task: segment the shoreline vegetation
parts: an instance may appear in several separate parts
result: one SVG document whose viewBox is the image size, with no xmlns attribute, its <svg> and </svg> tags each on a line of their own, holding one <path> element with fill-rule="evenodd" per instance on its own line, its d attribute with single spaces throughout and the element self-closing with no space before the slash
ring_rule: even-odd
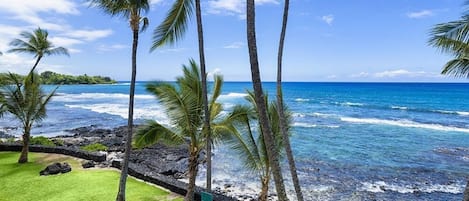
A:
<svg viewBox="0 0 469 201">
<path fill-rule="evenodd" d="M 118 82 L 110 77 L 104 76 L 90 76 L 86 74 L 76 76 L 72 75 L 62 74 L 50 71 L 44 71 L 39 76 L 42 84 L 49 85 L 65 85 L 88 84 L 115 84 Z M 8 82 L 6 78 L 9 73 L 0 73 L 0 84 L 14 84 Z M 14 73 L 12 73 L 13 75 L 21 80 L 23 80 L 26 76 Z"/>
</svg>

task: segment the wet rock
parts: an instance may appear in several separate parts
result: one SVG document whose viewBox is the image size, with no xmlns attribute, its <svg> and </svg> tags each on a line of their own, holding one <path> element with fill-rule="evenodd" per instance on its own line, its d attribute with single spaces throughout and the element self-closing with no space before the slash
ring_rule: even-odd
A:
<svg viewBox="0 0 469 201">
<path fill-rule="evenodd" d="M 71 168 L 69 164 L 67 163 L 62 163 L 64 164 L 59 163 L 55 163 L 46 167 L 44 170 L 40 171 L 40 175 L 44 175 L 44 176 L 57 174 L 62 173 L 66 173 L 71 171 Z"/>
<path fill-rule="evenodd" d="M 385 186 L 379 186 L 379 189 L 383 191 L 384 193 L 386 190 Z"/>
</svg>

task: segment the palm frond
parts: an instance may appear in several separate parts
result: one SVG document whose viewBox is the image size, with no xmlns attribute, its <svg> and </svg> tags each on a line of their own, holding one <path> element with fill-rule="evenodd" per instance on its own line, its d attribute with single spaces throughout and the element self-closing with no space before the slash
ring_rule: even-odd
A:
<svg viewBox="0 0 469 201">
<path fill-rule="evenodd" d="M 167 15 L 161 24 L 154 30 L 153 35 L 153 43 L 150 51 L 153 51 L 158 48 L 166 44 L 173 44 L 177 41 L 182 38 L 188 26 L 188 21 L 191 17 L 193 12 L 193 0 L 176 0 L 169 11 Z"/>
<path fill-rule="evenodd" d="M 2 85 L 0 88 L 0 109 L 2 114 L 6 113 L 10 113 L 18 119 L 22 123 L 24 127 L 31 127 L 33 123 L 42 121 L 46 116 L 46 106 L 54 94 L 56 89 L 47 95 L 42 91 L 38 74 L 32 72 L 29 75 L 22 79 L 18 78 L 15 74 L 9 73 L 7 76 L 8 82 L 14 84 L 8 85 Z M 31 79 L 31 77 L 35 77 L 35 79 Z"/>
<path fill-rule="evenodd" d="M 155 121 L 151 120 L 146 122 L 145 126 L 137 131 L 136 135 L 134 137 L 133 143 L 134 147 L 138 148 L 142 148 L 146 146 L 152 145 L 158 142 L 162 142 L 166 144 L 175 144 L 173 145 L 181 144 L 185 142 L 183 136 L 180 135 L 174 132 Z"/>
<path fill-rule="evenodd" d="M 143 32 L 148 28 L 149 24 L 149 19 L 147 17 L 143 17 L 141 20 L 142 26 L 140 32 Z"/>
<path fill-rule="evenodd" d="M 458 57 L 449 61 L 445 64 L 441 73 L 445 75 L 450 75 L 456 77 L 462 77 L 469 78 L 469 57 L 467 57 L 462 55 Z"/>
<path fill-rule="evenodd" d="M 55 48 L 49 49 L 44 52 L 47 55 L 63 55 L 70 56 L 70 55 L 67 49 L 62 47 L 59 47 Z"/>
<path fill-rule="evenodd" d="M 212 96 L 211 96 L 209 105 L 210 105 L 216 102 L 222 91 L 221 89 L 223 85 L 224 80 L 222 75 L 214 75 L 214 79 L 212 92 Z"/>
</svg>

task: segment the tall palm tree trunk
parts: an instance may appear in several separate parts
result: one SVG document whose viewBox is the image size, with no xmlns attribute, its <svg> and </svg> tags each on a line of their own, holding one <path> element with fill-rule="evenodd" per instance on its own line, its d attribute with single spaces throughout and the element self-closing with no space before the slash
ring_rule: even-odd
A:
<svg viewBox="0 0 469 201">
<path fill-rule="evenodd" d="M 34 72 L 34 71 L 42 57 L 43 56 L 38 56 L 38 58 L 37 58 L 35 63 L 31 70 L 30 71 L 30 72 Z"/>
<path fill-rule="evenodd" d="M 207 77 L 205 63 L 204 47 L 203 28 L 201 11 L 200 4 L 200 0 L 195 0 L 196 8 L 196 12 L 197 24 L 198 36 L 199 52 L 202 83 L 203 106 L 205 116 L 204 119 L 204 129 L 206 140 L 206 161 L 207 165 L 206 178 L 206 189 L 211 191 L 212 163 L 211 156 L 212 150 L 211 152 L 212 146 L 211 134 L 210 119 L 210 115 L 208 106 L 207 89 Z"/>
<path fill-rule="evenodd" d="M 31 70 L 30 70 L 29 74 L 31 74 L 31 76 L 37 66 L 42 57 L 43 56 L 38 56 L 38 58 L 37 58 L 35 63 Z M 34 79 L 32 75 L 31 78 L 31 82 L 34 82 Z"/>
<path fill-rule="evenodd" d="M 136 72 L 137 66 L 136 61 L 138 41 L 138 35 L 139 31 L 137 27 L 137 29 L 133 29 L 133 35 L 132 58 L 132 71 L 129 98 L 128 124 L 128 130 L 125 147 L 125 151 L 122 169 L 121 171 L 121 175 L 119 183 L 119 191 L 117 196 L 116 201 L 125 201 L 125 194 L 126 182 L 128 174 L 128 169 L 130 154 L 132 149 L 131 144 L 132 144 L 133 124 L 134 97 L 135 93 Z"/>
<path fill-rule="evenodd" d="M 23 145 L 21 153 L 19 158 L 18 163 L 24 163 L 28 162 L 29 143 L 30 139 L 30 128 L 29 126 L 25 126 L 24 129 L 24 134 L 22 136 L 23 141 Z"/>
<path fill-rule="evenodd" d="M 278 52 L 278 57 L 277 80 L 277 100 L 278 110 L 280 121 L 280 127 L 282 134 L 283 140 L 288 161 L 292 179 L 294 186 L 297 198 L 298 201 L 304 201 L 300 186 L 295 162 L 291 147 L 290 141 L 287 130 L 286 125 L 286 120 L 284 112 L 284 108 L 282 88 L 282 65 L 284 44 L 286 32 L 286 28 L 288 19 L 289 4 L 289 0 L 285 0 L 283 19 Z"/>
<path fill-rule="evenodd" d="M 259 122 L 264 133 L 263 137 L 267 148 L 267 153 L 272 170 L 273 175 L 277 193 L 278 197 L 278 200 L 283 201 L 288 200 L 286 195 L 285 188 L 281 171 L 277 149 L 275 146 L 272 132 L 267 114 L 267 109 L 261 82 L 259 68 L 257 53 L 256 37 L 255 32 L 255 4 L 254 0 L 247 0 L 247 36 L 249 53 L 251 68 L 251 72 L 256 104 L 258 106 L 259 118 Z"/>
<path fill-rule="evenodd" d="M 184 199 L 184 201 L 190 201 L 194 200 L 195 185 L 197 173 L 198 163 L 198 155 L 199 157 L 198 149 L 196 148 L 191 147 L 190 149 L 191 149 L 189 160 L 189 182 L 186 195 Z"/>
<path fill-rule="evenodd" d="M 260 201 L 267 201 L 269 188 L 270 178 L 270 170 L 268 166 L 266 169 L 266 176 L 262 177 L 261 178 L 262 187 L 261 188 L 261 192 L 258 199 Z"/>
</svg>

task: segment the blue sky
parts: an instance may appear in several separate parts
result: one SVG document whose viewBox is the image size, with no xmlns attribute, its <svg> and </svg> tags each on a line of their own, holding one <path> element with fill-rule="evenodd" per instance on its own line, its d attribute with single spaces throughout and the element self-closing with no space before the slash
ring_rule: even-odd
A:
<svg viewBox="0 0 469 201">
<path fill-rule="evenodd" d="M 396 81 L 465 82 L 465 79 L 454 79 L 439 75 L 441 68 L 450 57 L 427 45 L 429 30 L 435 24 L 458 19 L 463 11 L 463 0 L 355 0 L 351 1 L 337 0 L 291 0 L 289 21 L 284 56 L 284 81 Z M 86 2 L 81 0 L 24 0 L 20 1 L 0 0 L 0 49 L 4 54 L 0 59 L 0 72 L 10 71 L 25 74 L 31 67 L 34 61 L 31 55 L 5 53 L 9 48 L 8 43 L 22 31 L 30 31 L 39 26 L 49 31 L 50 40 L 57 46 L 63 46 L 70 50 L 72 56 L 52 56 L 44 58 L 38 67 L 39 71 L 52 70 L 60 73 L 98 75 L 110 76 L 118 80 L 130 80 L 131 33 L 127 20 L 116 17 L 112 18 L 95 8 L 90 8 Z M 208 71 L 222 73 L 227 81 L 250 81 L 250 75 L 245 26 L 245 1 L 237 0 L 202 0 L 207 65 Z M 181 73 L 181 64 L 187 64 L 190 58 L 198 59 L 196 27 L 194 17 L 183 40 L 173 46 L 160 48 L 150 53 L 152 30 L 160 23 L 172 2 L 167 0 L 153 0 L 150 12 L 147 15 L 150 20 L 150 28 L 140 35 L 137 80 L 172 80 Z M 275 80 L 278 41 L 280 30 L 283 7 L 283 0 L 256 0 L 257 34 L 261 73 L 264 81 Z"/>
</svg>

